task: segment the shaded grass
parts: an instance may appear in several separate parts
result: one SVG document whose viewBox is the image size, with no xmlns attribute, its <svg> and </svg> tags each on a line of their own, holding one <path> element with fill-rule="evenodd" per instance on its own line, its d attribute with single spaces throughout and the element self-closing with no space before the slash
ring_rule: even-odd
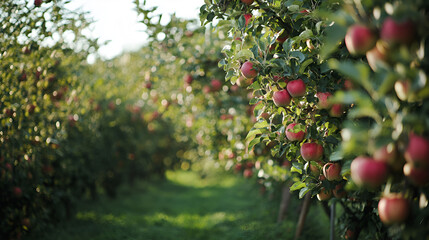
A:
<svg viewBox="0 0 429 240">
<path fill-rule="evenodd" d="M 202 179 L 195 172 L 178 172 L 167 172 L 167 180 L 159 182 L 141 182 L 135 187 L 122 189 L 117 199 L 103 198 L 96 202 L 83 202 L 78 207 L 78 212 L 71 220 L 63 222 L 43 233 L 33 233 L 25 239 L 44 240 L 63 240 L 80 239 L 84 240 L 137 239 L 149 240 L 154 239 L 170 240 L 193 239 L 209 240 L 214 239 L 236 240 L 267 239 L 293 239 L 299 206 L 299 200 L 292 201 L 288 215 L 288 220 L 280 224 L 276 224 L 278 201 L 269 201 L 266 196 L 260 196 L 257 186 L 242 178 L 226 174 L 210 175 Z M 319 208 L 314 207 L 310 209 L 302 239 L 327 239 L 329 220 Z"/>
</svg>

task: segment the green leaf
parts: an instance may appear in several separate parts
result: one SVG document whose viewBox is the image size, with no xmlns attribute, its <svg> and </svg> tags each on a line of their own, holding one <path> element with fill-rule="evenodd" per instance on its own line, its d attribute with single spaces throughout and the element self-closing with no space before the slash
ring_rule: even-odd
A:
<svg viewBox="0 0 429 240">
<path fill-rule="evenodd" d="M 292 162 L 291 172 L 298 172 L 296 173 L 302 174 L 303 169 L 303 165 L 300 163 L 296 162 Z"/>
<path fill-rule="evenodd" d="M 299 197 L 300 199 L 304 197 L 311 189 L 307 187 L 305 187 L 301 189 L 299 193 Z"/>
<path fill-rule="evenodd" d="M 341 151 L 334 151 L 336 152 L 332 152 L 329 158 L 330 161 L 339 161 L 343 159 L 343 156 Z"/>
<path fill-rule="evenodd" d="M 257 144 L 261 142 L 261 138 L 257 138 L 253 139 L 250 143 L 249 142 L 248 149 L 253 149 L 253 147 Z"/>
<path fill-rule="evenodd" d="M 291 53 L 289 54 L 291 58 L 295 58 L 298 59 L 299 63 L 301 63 L 305 60 L 305 56 L 302 52 L 298 51 L 291 51 L 293 52 L 289 52 Z"/>
<path fill-rule="evenodd" d="M 254 54 L 248 49 L 244 49 L 242 50 L 241 50 L 236 54 L 235 59 L 244 60 L 246 60 L 254 58 Z"/>
<path fill-rule="evenodd" d="M 296 182 L 290 187 L 290 191 L 293 191 L 298 190 L 302 188 L 306 187 L 306 184 L 302 182 Z"/>
<path fill-rule="evenodd" d="M 303 74 L 308 65 L 311 65 L 309 64 L 313 63 L 313 59 L 308 59 L 304 61 L 301 65 L 299 71 L 300 74 Z"/>
</svg>

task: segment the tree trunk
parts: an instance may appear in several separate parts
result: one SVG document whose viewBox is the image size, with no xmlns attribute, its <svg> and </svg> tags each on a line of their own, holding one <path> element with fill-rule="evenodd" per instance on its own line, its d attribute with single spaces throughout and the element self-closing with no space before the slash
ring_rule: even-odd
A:
<svg viewBox="0 0 429 240">
<path fill-rule="evenodd" d="M 282 197 L 279 210 L 277 222 L 279 223 L 285 219 L 287 210 L 290 200 L 291 195 L 290 191 L 291 181 L 289 181 L 285 183 L 285 184 L 282 188 Z"/>
<path fill-rule="evenodd" d="M 295 236 L 295 240 L 299 239 L 300 236 L 304 227 L 305 220 L 308 212 L 309 210 L 311 199 L 311 194 L 309 193 L 308 192 L 305 196 L 305 198 L 301 209 L 296 231 Z"/>
</svg>

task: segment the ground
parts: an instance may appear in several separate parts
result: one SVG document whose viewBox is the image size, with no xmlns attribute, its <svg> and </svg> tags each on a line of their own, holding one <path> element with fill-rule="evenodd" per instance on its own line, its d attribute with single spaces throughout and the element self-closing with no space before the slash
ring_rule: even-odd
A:
<svg viewBox="0 0 429 240">
<path fill-rule="evenodd" d="M 132 188 L 124 188 L 116 199 L 103 198 L 95 202 L 84 202 L 80 204 L 74 217 L 70 220 L 62 222 L 56 226 L 42 233 L 38 232 L 31 234 L 25 239 L 40 240 L 69 240 L 73 239 L 86 240 L 141 239 L 148 240 L 156 239 L 167 240 L 171 239 L 177 240 L 186 239 L 199 240 L 222 239 L 226 240 L 277 239 L 293 239 L 299 201 L 295 200 L 290 208 L 287 220 L 280 224 L 276 224 L 278 201 L 269 199 L 268 194 L 260 194 L 258 187 L 251 181 L 229 174 L 215 174 L 202 178 L 195 172 L 176 171 L 167 173 L 167 179 L 163 181 L 141 182 Z M 327 239 L 328 228 L 326 216 L 321 212 L 320 208 L 310 209 L 302 239 Z"/>
</svg>

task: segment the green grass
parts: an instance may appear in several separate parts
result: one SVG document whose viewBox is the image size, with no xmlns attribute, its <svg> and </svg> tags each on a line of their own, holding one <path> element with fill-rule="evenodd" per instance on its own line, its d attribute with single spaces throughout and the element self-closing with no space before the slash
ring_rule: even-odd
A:
<svg viewBox="0 0 429 240">
<path fill-rule="evenodd" d="M 122 189 L 117 199 L 102 198 L 98 201 L 81 203 L 78 207 L 78 211 L 72 219 L 61 223 L 42 233 L 33 233 L 24 238 L 34 240 L 107 240 L 114 239 L 175 240 L 188 239 L 215 240 L 287 239 L 293 239 L 299 204 L 298 200 L 292 201 L 288 215 L 288 220 L 280 224 L 276 224 L 278 201 L 269 201 L 266 196 L 259 195 L 258 188 L 249 181 L 235 176 L 224 174 L 211 175 L 202 179 L 195 172 L 167 172 L 167 180 L 154 183 L 140 182 L 136 187 Z M 303 234 L 303 239 L 328 239 L 328 218 L 317 208 L 313 207 L 310 211 L 306 223 L 306 229 Z"/>
</svg>

